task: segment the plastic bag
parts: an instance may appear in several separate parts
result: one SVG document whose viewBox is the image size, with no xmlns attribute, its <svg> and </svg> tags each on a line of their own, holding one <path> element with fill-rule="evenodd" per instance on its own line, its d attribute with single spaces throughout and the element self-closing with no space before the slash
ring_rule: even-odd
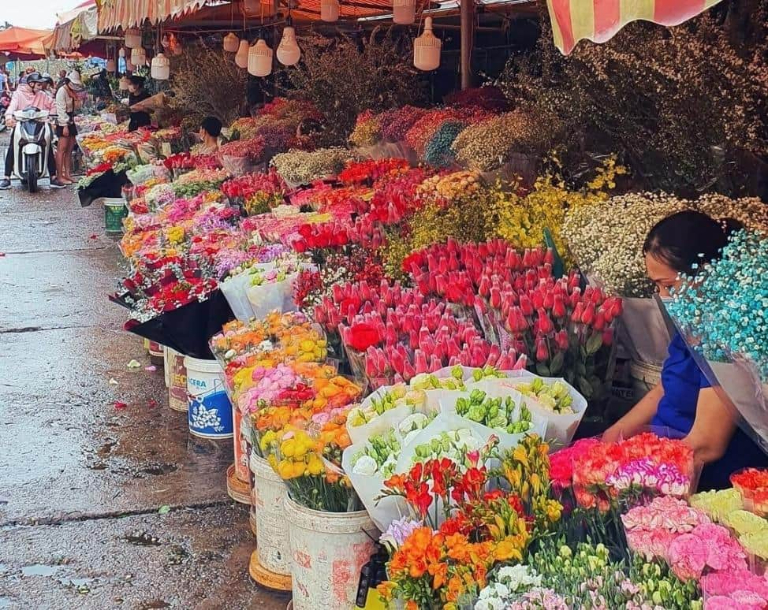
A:
<svg viewBox="0 0 768 610">
<path fill-rule="evenodd" d="M 558 414 L 545 407 L 534 397 L 520 394 L 533 414 L 546 422 L 546 430 L 542 435 L 545 440 L 563 446 L 569 445 L 583 417 L 587 407 L 587 401 L 576 389 L 561 378 L 546 378 L 528 373 L 527 375 L 504 379 L 490 379 L 477 384 L 473 384 L 474 388 L 486 382 L 487 387 L 505 388 L 514 389 L 521 384 L 528 383 L 533 379 L 542 379 L 545 384 L 552 384 L 556 382 L 561 382 L 565 385 L 572 400 L 571 408 L 574 412 L 570 414 Z"/>
<path fill-rule="evenodd" d="M 342 458 L 342 468 L 349 478 L 358 496 L 368 512 L 371 518 L 381 532 L 386 530 L 392 522 L 406 514 L 410 513 L 405 499 L 401 497 L 389 496 L 377 500 L 382 494 L 385 479 L 380 470 L 373 475 L 355 474 L 352 462 L 355 456 L 366 448 L 367 442 L 356 443 L 345 449 Z"/>
<path fill-rule="evenodd" d="M 221 159 L 222 167 L 235 177 L 239 177 L 252 172 L 253 166 L 249 159 L 246 157 L 236 157 L 228 155 L 221 155 Z"/>
<path fill-rule="evenodd" d="M 515 448 L 526 434 L 536 434 L 544 439 L 547 428 L 547 421 L 545 417 L 530 408 L 528 399 L 509 387 L 492 383 L 503 380 L 485 380 L 473 384 L 464 391 L 443 391 L 440 396 L 440 413 L 455 416 L 462 420 L 475 425 L 489 437 L 493 434 L 499 438 L 499 448 L 503 450 Z M 528 406 L 531 413 L 531 419 L 529 427 L 525 432 L 517 433 L 510 433 L 505 430 L 489 427 L 461 416 L 456 411 L 456 402 L 458 398 L 467 398 L 473 389 L 483 390 L 489 398 L 500 398 L 511 397 L 515 404 L 514 417 L 519 418 L 522 405 Z"/>
<path fill-rule="evenodd" d="M 662 365 L 668 354 L 668 348 L 671 338 L 662 314 L 655 300 L 651 298 L 624 298 L 623 303 L 623 312 L 621 318 L 622 323 L 619 327 L 619 337 L 622 343 L 628 347 L 633 359 L 656 365 Z"/>
<path fill-rule="evenodd" d="M 246 289 L 247 297 L 253 310 L 254 317 L 261 318 L 266 317 L 269 312 L 275 310 L 282 312 L 296 311 L 297 307 L 293 301 L 293 287 L 295 282 L 298 277 L 298 273 L 286 277 L 283 281 L 270 283 L 259 286 L 251 286 Z"/>
<path fill-rule="evenodd" d="M 445 432 L 452 432 L 460 430 L 468 430 L 472 439 L 472 446 L 468 450 L 478 449 L 486 444 L 494 432 L 488 428 L 480 425 L 451 413 L 439 413 L 432 422 L 419 432 L 409 444 L 403 447 L 397 462 L 395 473 L 407 473 L 415 463 L 416 448 Z"/>
</svg>

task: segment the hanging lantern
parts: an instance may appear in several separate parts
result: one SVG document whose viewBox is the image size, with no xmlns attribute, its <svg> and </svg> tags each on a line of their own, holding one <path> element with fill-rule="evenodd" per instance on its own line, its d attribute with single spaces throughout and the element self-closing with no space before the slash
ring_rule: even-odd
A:
<svg viewBox="0 0 768 610">
<path fill-rule="evenodd" d="M 428 16 L 425 20 L 424 31 L 414 42 L 414 66 L 418 69 L 424 71 L 429 71 L 437 69 L 440 64 L 440 60 L 442 41 L 433 34 L 432 27 L 432 18 Z"/>
<path fill-rule="evenodd" d="M 116 63 L 114 59 L 108 59 L 106 63 L 106 68 L 107 72 L 112 73 L 116 72 Z"/>
<path fill-rule="evenodd" d="M 286 66 L 293 66 L 299 62 L 301 55 L 301 51 L 296 40 L 295 30 L 291 25 L 284 28 L 282 37 L 277 50 L 277 58 L 280 63 Z"/>
<path fill-rule="evenodd" d="M 321 0 L 320 8 L 321 20 L 325 22 L 334 22 L 338 21 L 340 12 L 340 5 L 338 0 Z"/>
<path fill-rule="evenodd" d="M 230 32 L 224 37 L 223 42 L 223 48 L 225 52 L 234 53 L 238 51 L 240 40 L 234 33 Z"/>
<path fill-rule="evenodd" d="M 415 0 L 393 0 L 393 23 L 404 25 L 409 25 L 415 23 L 415 13 L 416 11 Z"/>
<path fill-rule="evenodd" d="M 256 44 L 250 48 L 248 56 L 248 73 L 257 77 L 264 77 L 269 75 L 272 71 L 273 56 L 274 52 L 266 43 L 263 39 L 259 39 Z"/>
<path fill-rule="evenodd" d="M 121 47 L 118 52 L 119 57 L 121 58 L 125 58 L 126 56 L 126 51 L 125 47 Z"/>
<path fill-rule="evenodd" d="M 146 52 L 143 47 L 139 47 L 135 48 L 132 48 L 131 55 L 131 63 L 138 67 L 146 65 Z"/>
<path fill-rule="evenodd" d="M 152 59 L 150 74 L 153 79 L 158 80 L 168 80 L 170 75 L 170 61 L 162 52 Z"/>
<path fill-rule="evenodd" d="M 130 82 L 127 76 L 122 76 L 119 81 L 119 90 L 122 91 L 128 91 Z"/>
<path fill-rule="evenodd" d="M 142 38 L 141 31 L 137 29 L 128 29 L 125 33 L 125 46 L 131 49 L 141 47 L 142 42 Z"/>
<path fill-rule="evenodd" d="M 239 42 L 239 47 L 235 56 L 235 63 L 239 68 L 246 69 L 248 65 L 249 52 L 250 46 L 247 40 L 244 39 Z"/>
</svg>

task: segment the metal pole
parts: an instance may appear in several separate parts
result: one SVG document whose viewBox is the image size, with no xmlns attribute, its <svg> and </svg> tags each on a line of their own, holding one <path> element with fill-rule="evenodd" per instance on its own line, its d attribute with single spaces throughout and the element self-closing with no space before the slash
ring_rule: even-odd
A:
<svg viewBox="0 0 768 610">
<path fill-rule="evenodd" d="M 474 32 L 474 0 L 460 0 L 461 33 L 461 59 L 460 63 L 461 83 L 461 89 L 464 90 L 472 87 L 472 52 Z"/>
</svg>

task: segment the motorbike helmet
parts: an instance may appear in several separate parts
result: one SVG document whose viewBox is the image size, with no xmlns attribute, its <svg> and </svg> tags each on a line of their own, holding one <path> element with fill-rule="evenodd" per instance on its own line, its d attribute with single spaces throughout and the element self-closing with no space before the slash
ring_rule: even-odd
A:
<svg viewBox="0 0 768 610">
<path fill-rule="evenodd" d="M 42 82 L 43 80 L 39 72 L 33 72 L 27 75 L 27 83 L 30 84 Z"/>
<path fill-rule="evenodd" d="M 44 72 L 41 76 L 41 80 L 48 83 L 48 84 L 52 86 L 54 85 L 54 81 L 50 74 Z"/>
</svg>

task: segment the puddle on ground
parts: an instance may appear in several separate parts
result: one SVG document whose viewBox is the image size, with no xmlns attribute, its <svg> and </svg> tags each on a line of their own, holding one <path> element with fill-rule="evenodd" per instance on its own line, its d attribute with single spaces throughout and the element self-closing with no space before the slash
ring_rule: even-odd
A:
<svg viewBox="0 0 768 610">
<path fill-rule="evenodd" d="M 142 546 L 160 546 L 161 542 L 157 538 L 146 532 L 135 532 L 124 535 L 124 539 L 131 544 Z"/>
<path fill-rule="evenodd" d="M 144 602 L 139 606 L 139 610 L 148 610 L 166 608 L 170 607 L 170 604 L 162 600 L 152 600 L 150 601 Z"/>
<path fill-rule="evenodd" d="M 53 576 L 62 566 L 51 566 L 40 564 L 36 564 L 22 567 L 21 571 L 23 576 Z"/>
<path fill-rule="evenodd" d="M 168 474 L 173 472 L 177 470 L 177 465 L 168 463 L 154 463 L 142 468 L 140 472 L 156 476 Z"/>
</svg>

